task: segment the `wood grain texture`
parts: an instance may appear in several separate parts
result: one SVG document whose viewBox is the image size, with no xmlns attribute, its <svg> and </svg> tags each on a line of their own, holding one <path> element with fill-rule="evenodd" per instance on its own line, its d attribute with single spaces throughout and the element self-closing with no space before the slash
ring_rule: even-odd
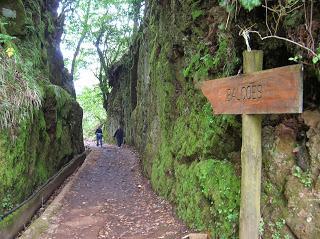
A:
<svg viewBox="0 0 320 239">
<path fill-rule="evenodd" d="M 215 114 L 260 114 L 293 113 L 302 113 L 303 88 L 302 65 L 291 65 L 252 73 L 201 82 L 200 87 L 203 93 L 211 103 Z"/>
<path fill-rule="evenodd" d="M 241 190 L 240 213 L 239 239 L 259 239 L 259 224 L 261 216 L 260 211 L 261 183 L 262 150 L 261 145 L 261 131 L 262 115 L 252 115 L 244 114 L 242 117 L 242 137 L 241 160 Z M 258 50 L 250 51 L 243 51 L 243 65 L 244 73 L 251 73 L 261 71 L 263 63 L 263 52 Z"/>
</svg>

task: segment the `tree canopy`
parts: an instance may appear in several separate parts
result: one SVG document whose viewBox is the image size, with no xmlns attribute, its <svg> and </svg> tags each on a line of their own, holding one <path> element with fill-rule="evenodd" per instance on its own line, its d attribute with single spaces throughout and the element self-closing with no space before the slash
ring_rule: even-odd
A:
<svg viewBox="0 0 320 239">
<path fill-rule="evenodd" d="M 84 136 L 86 139 L 90 139 L 94 138 L 95 128 L 105 123 L 107 119 L 106 117 L 106 113 L 103 107 L 103 100 L 101 91 L 99 87 L 100 86 L 94 86 L 90 88 L 85 88 L 82 93 L 78 96 L 78 101 L 83 109 L 84 110 L 83 123 L 83 130 Z"/>
<path fill-rule="evenodd" d="M 66 61 L 72 76 L 75 80 L 79 77 L 77 69 L 86 67 L 91 64 L 98 62 L 95 72 L 96 77 L 100 79 L 100 84 L 105 83 L 105 77 L 107 68 L 121 57 L 129 46 L 131 37 L 137 30 L 139 25 L 142 0 L 124 0 L 120 1 L 112 0 L 92 0 L 88 1 L 84 0 L 78 0 L 74 1 L 64 0 L 62 2 L 60 17 L 65 19 L 64 35 L 62 43 L 67 46 L 68 50 L 73 51 L 72 59 L 67 57 Z"/>
<path fill-rule="evenodd" d="M 102 124 L 106 121 L 106 115 L 103 109 L 103 102 L 107 100 L 107 95 L 110 90 L 107 77 L 108 71 L 113 64 L 120 59 L 127 50 L 133 35 L 138 31 L 143 3 L 143 0 L 78 0 L 74 1 L 68 0 L 62 0 L 60 8 L 61 9 L 60 18 L 65 21 L 64 32 L 62 43 L 70 53 L 65 56 L 65 61 L 73 79 L 76 80 L 80 78 L 80 69 L 90 70 L 99 81 L 99 86 L 84 89 L 78 96 L 78 100 L 84 109 L 84 122 L 83 124 L 85 137 L 92 136 L 92 132 L 97 125 Z"/>
</svg>

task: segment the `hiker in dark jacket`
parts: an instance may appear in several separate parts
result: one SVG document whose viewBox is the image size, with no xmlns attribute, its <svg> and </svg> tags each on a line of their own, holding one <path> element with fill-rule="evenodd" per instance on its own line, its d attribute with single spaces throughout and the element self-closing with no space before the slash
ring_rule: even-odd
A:
<svg viewBox="0 0 320 239">
<path fill-rule="evenodd" d="M 121 146 L 123 142 L 124 136 L 124 132 L 120 126 L 116 131 L 114 135 L 114 136 L 116 139 L 118 147 L 122 147 Z"/>
<path fill-rule="evenodd" d="M 97 146 L 99 146 L 99 143 L 102 148 L 102 138 L 103 136 L 101 126 L 99 126 L 95 132 L 96 136 Z"/>
</svg>

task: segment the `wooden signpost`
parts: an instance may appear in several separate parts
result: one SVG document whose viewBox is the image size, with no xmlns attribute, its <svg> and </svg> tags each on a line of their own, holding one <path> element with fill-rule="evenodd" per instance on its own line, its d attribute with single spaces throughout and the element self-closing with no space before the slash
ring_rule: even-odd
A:
<svg viewBox="0 0 320 239">
<path fill-rule="evenodd" d="M 263 51 L 243 51 L 243 68 L 245 74 L 226 78 L 206 81 L 201 83 L 200 87 L 203 93 L 211 103 L 215 114 L 242 114 L 242 138 L 241 161 L 242 172 L 241 177 L 241 194 L 240 217 L 240 239 L 255 239 L 259 238 L 260 206 L 261 182 L 261 166 L 262 162 L 261 139 L 261 114 L 284 113 L 302 113 L 302 94 L 303 90 L 302 83 L 302 65 L 295 65 L 283 67 L 262 71 L 263 55 Z"/>
<path fill-rule="evenodd" d="M 236 76 L 203 82 L 201 87 L 204 95 L 208 98 L 212 105 L 215 114 L 260 114 L 283 113 L 293 113 L 302 112 L 302 88 L 301 65 L 293 65 L 291 66 L 281 67 L 263 71 Z"/>
</svg>

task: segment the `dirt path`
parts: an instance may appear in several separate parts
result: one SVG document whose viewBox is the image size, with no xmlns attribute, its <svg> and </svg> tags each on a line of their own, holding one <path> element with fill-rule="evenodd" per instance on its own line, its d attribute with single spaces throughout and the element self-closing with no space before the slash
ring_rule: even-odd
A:
<svg viewBox="0 0 320 239">
<path fill-rule="evenodd" d="M 120 148 L 108 145 L 101 148 L 93 147 L 93 150 L 88 157 L 85 165 L 81 172 L 63 201 L 63 206 L 56 216 L 46 233 L 42 235 L 42 239 L 69 239 L 85 238 L 92 239 L 96 238 L 121 239 L 154 239 L 158 238 L 173 239 L 177 239 L 186 234 L 187 230 L 185 226 L 175 218 L 172 207 L 166 202 L 155 195 L 152 191 L 148 181 L 141 176 L 138 160 L 135 154 L 127 148 Z"/>
</svg>

